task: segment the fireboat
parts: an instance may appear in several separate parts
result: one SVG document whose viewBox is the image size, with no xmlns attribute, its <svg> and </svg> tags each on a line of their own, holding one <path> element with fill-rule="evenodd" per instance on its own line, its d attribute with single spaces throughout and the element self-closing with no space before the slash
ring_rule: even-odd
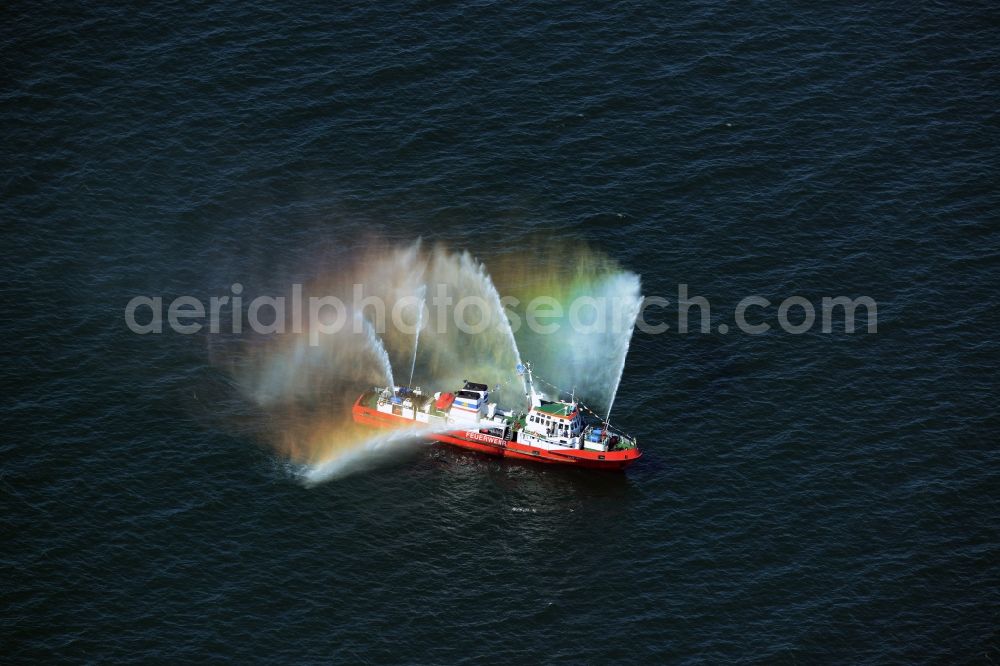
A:
<svg viewBox="0 0 1000 666">
<path fill-rule="evenodd" d="M 357 398 L 352 409 L 353 420 L 360 424 L 378 428 L 427 428 L 426 437 L 442 443 L 498 457 L 605 470 L 623 470 L 642 455 L 635 438 L 612 426 L 574 398 L 569 401 L 551 400 L 535 390 L 530 364 L 518 365 L 518 375 L 526 376 L 527 408 L 503 410 L 491 401 L 487 384 L 465 381 L 457 391 L 426 393 L 419 387 L 401 386 L 373 387 Z"/>
</svg>

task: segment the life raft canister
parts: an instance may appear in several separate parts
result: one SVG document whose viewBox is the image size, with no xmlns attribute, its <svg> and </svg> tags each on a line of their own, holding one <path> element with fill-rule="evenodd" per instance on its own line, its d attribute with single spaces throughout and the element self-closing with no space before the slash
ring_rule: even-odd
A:
<svg viewBox="0 0 1000 666">
<path fill-rule="evenodd" d="M 454 394 L 449 392 L 445 392 L 447 393 L 442 393 L 435 403 L 435 408 L 441 411 L 444 411 L 450 408 L 455 398 Z"/>
</svg>

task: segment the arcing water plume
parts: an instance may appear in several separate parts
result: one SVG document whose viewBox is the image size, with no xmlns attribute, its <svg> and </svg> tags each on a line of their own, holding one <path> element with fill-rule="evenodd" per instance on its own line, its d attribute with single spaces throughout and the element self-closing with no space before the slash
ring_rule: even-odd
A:
<svg viewBox="0 0 1000 666">
<path fill-rule="evenodd" d="M 526 407 L 524 388 L 515 369 L 522 361 L 521 347 L 540 376 L 567 389 L 575 388 L 578 396 L 597 408 L 610 408 L 618 384 L 640 300 L 638 276 L 623 270 L 606 258 L 585 249 L 535 248 L 491 259 L 492 271 L 467 252 L 454 252 L 442 246 L 427 247 L 419 242 L 404 246 L 367 245 L 336 269 L 325 272 L 304 288 L 302 296 L 335 297 L 346 305 L 348 325 L 320 336 L 308 329 L 241 341 L 237 348 L 216 348 L 213 359 L 229 371 L 241 393 L 261 416 L 261 434 L 281 452 L 313 470 L 310 481 L 329 477 L 328 471 L 340 469 L 335 460 L 353 460 L 376 450 L 384 440 L 395 444 L 418 441 L 416 434 L 385 435 L 354 424 L 350 412 L 354 400 L 366 389 L 393 383 L 393 369 L 409 367 L 411 384 L 423 385 L 428 392 L 456 389 L 466 379 L 490 385 L 492 398 L 505 407 Z M 523 325 L 525 308 L 536 295 L 550 296 L 564 305 L 558 333 L 540 336 Z M 573 298 L 606 298 L 608 308 L 577 317 L 589 325 L 574 331 L 569 311 Z M 456 325 L 455 316 L 468 296 L 484 304 L 479 309 L 469 308 L 464 318 L 475 330 Z M 505 311 L 502 296 L 514 296 L 521 302 Z M 515 334 L 507 315 L 517 314 L 522 324 Z"/>
<path fill-rule="evenodd" d="M 613 373 L 614 381 L 608 394 L 608 400 L 605 421 L 609 421 L 611 412 L 624 371 L 627 356 L 636 320 L 640 311 L 642 298 L 638 293 L 638 284 L 634 284 L 636 291 L 632 293 L 632 285 L 626 285 L 622 293 L 632 297 L 626 297 L 622 304 L 623 310 L 619 316 L 618 322 L 627 326 L 627 332 L 624 336 L 620 335 L 614 336 L 614 344 L 610 350 L 610 357 L 617 360 L 618 364 Z"/>
<path fill-rule="evenodd" d="M 450 302 L 454 306 L 443 308 L 435 306 L 432 319 L 424 330 L 417 362 L 422 371 L 418 376 L 439 386 L 453 387 L 468 379 L 482 382 L 492 387 L 502 386 L 498 396 L 501 401 L 514 404 L 523 399 L 522 390 L 518 388 L 516 369 L 521 357 L 510 324 L 501 305 L 491 278 L 484 266 L 467 252 L 455 253 L 438 246 L 427 255 L 427 284 L 431 285 L 432 303 Z M 486 304 L 488 309 L 477 316 L 475 309 L 466 310 L 465 314 L 475 330 L 464 330 L 455 324 L 453 316 L 466 296 Z"/>
<path fill-rule="evenodd" d="M 321 462 L 306 466 L 300 470 L 299 475 L 306 485 L 313 485 L 340 478 L 369 469 L 382 462 L 403 455 L 415 445 L 427 441 L 426 435 L 433 430 L 425 428 L 403 428 L 396 430 L 374 434 L 361 441 L 357 445 L 341 454 Z"/>
<path fill-rule="evenodd" d="M 417 307 L 417 318 L 414 336 L 414 342 L 408 386 L 413 384 L 413 376 L 415 371 L 417 354 L 419 347 L 420 332 L 424 322 L 423 314 L 426 307 L 426 285 L 422 285 L 419 290 L 419 303 Z"/>
<path fill-rule="evenodd" d="M 562 310 L 558 316 L 546 316 L 546 324 L 555 324 L 558 330 L 550 334 L 535 334 L 522 325 L 516 338 L 524 357 L 531 360 L 538 376 L 576 395 L 603 414 L 610 410 L 623 373 L 631 336 L 642 302 L 639 276 L 625 269 L 609 258 L 590 249 L 584 244 L 541 243 L 529 252 L 515 252 L 490 260 L 491 272 L 503 296 L 517 298 L 518 305 L 509 309 L 523 320 L 529 303 L 540 297 Z"/>
<path fill-rule="evenodd" d="M 391 363 L 387 352 L 373 325 L 358 311 L 354 311 L 354 316 L 362 325 L 368 345 L 380 363 L 381 364 L 386 386 L 395 386 L 394 378 Z"/>
</svg>

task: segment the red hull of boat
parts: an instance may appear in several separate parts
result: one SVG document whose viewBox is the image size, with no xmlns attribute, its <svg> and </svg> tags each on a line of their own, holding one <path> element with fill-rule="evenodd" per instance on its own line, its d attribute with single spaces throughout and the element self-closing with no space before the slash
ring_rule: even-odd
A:
<svg viewBox="0 0 1000 666">
<path fill-rule="evenodd" d="M 642 456 L 640 450 L 633 449 L 606 452 L 576 449 L 558 452 L 509 441 L 487 434 L 462 430 L 444 432 L 428 432 L 426 437 L 447 444 L 489 455 L 549 464 L 558 464 L 602 470 L 622 470 Z M 360 396 L 352 408 L 352 415 L 355 422 L 372 427 L 390 429 L 415 426 L 414 420 L 381 412 L 362 405 Z"/>
</svg>

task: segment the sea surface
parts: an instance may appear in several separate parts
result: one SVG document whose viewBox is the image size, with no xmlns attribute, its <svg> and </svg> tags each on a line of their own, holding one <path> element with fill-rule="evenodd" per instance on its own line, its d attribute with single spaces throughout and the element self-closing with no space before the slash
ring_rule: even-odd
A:
<svg viewBox="0 0 1000 666">
<path fill-rule="evenodd" d="M 12 3 L 0 23 L 4 361 L 0 458 L 0 659 L 7 662 L 466 663 L 995 663 L 1000 661 L 1000 515 L 998 130 L 1000 41 L 995 5 L 975 2 L 774 3 L 618 2 L 177 3 L 132 8 L 106 3 Z M 646 455 L 624 475 L 605 475 L 505 462 L 425 444 L 322 483 L 305 483 L 287 457 L 238 426 L 230 397 L 203 388 L 221 380 L 204 335 L 135 335 L 125 326 L 124 307 L 136 295 L 209 298 L 240 282 L 249 293 L 271 293 L 313 277 L 372 242 L 406 245 L 420 239 L 489 260 L 546 243 L 585 244 L 642 277 L 642 293 L 675 299 L 679 283 L 711 302 L 711 332 L 634 334 L 615 405 L 614 421 L 638 437 Z M 776 304 L 791 297 L 868 296 L 877 302 L 877 330 L 788 333 L 777 327 Z M 746 335 L 733 326 L 735 305 L 752 294 L 773 302 L 752 317 L 773 324 L 765 335 Z"/>
</svg>

